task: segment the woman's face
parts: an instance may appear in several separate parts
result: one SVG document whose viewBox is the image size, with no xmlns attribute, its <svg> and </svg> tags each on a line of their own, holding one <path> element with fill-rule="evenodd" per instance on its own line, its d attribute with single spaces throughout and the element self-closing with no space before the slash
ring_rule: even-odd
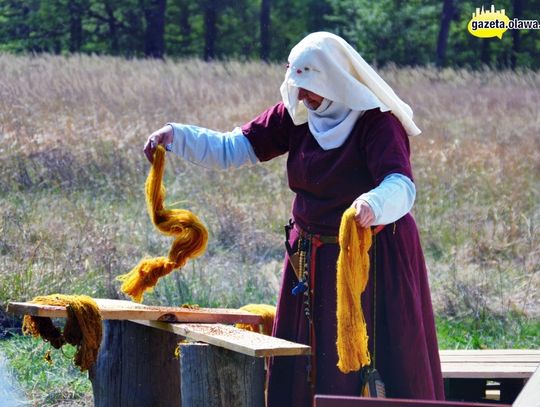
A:
<svg viewBox="0 0 540 407">
<path fill-rule="evenodd" d="M 310 108 L 314 110 L 318 108 L 322 102 L 324 98 L 321 96 L 313 92 L 307 90 L 303 88 L 299 88 L 298 99 L 300 100 Z"/>
</svg>

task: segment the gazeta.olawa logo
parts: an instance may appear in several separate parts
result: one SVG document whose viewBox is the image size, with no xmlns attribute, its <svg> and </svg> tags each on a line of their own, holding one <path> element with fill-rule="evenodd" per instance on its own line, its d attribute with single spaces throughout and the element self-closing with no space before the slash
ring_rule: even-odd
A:
<svg viewBox="0 0 540 407">
<path fill-rule="evenodd" d="M 497 37 L 501 40 L 504 33 L 509 29 L 540 29 L 540 25 L 538 20 L 528 20 L 510 19 L 506 14 L 504 9 L 496 10 L 494 5 L 491 5 L 491 9 L 489 11 L 485 11 L 483 6 L 472 13 L 472 17 L 468 24 L 467 28 L 470 34 L 479 38 L 488 38 Z"/>
</svg>

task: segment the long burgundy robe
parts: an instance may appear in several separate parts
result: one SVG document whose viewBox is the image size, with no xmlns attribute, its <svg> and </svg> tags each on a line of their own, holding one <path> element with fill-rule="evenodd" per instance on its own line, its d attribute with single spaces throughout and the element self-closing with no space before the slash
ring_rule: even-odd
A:
<svg viewBox="0 0 540 407">
<path fill-rule="evenodd" d="M 288 152 L 287 167 L 289 186 L 296 194 L 292 210 L 293 219 L 302 230 L 321 235 L 337 235 L 342 214 L 359 195 L 378 186 L 388 174 L 399 173 L 413 179 L 408 138 L 400 122 L 389 112 L 382 112 L 378 109 L 366 111 L 359 119 L 345 143 L 339 148 L 324 151 L 311 134 L 307 124 L 295 126 L 284 105 L 278 103 L 241 128 L 251 143 L 258 158 L 263 162 Z M 371 266 L 369 283 L 362 297 L 362 303 L 370 340 L 369 348 L 384 382 L 388 396 L 397 398 L 444 399 L 442 377 L 426 267 L 415 222 L 412 215 L 408 214 L 386 227 L 373 239 L 376 247 L 371 249 Z M 316 380 L 314 389 L 309 385 L 307 368 L 310 357 L 276 357 L 270 362 L 268 382 L 268 407 L 311 406 L 312 394 L 360 395 L 359 373 L 341 374 L 337 368 L 336 333 L 336 265 L 339 248 L 337 244 L 325 244 L 317 249 L 312 315 L 315 329 L 315 355 Z M 304 312 L 302 295 L 295 296 L 290 292 L 298 282 L 286 255 L 273 335 L 277 337 L 305 344 L 309 343 L 309 328 Z M 373 291 L 374 269 L 376 269 L 376 331 L 373 333 Z M 297 243 L 298 233 L 293 229 L 289 241 L 294 248 Z M 373 355 L 373 339 L 376 335 L 376 351 Z"/>
</svg>

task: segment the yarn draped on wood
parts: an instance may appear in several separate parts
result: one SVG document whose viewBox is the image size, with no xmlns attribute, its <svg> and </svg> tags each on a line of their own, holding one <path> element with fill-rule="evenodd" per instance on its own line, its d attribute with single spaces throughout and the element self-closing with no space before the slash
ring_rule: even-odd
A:
<svg viewBox="0 0 540 407">
<path fill-rule="evenodd" d="M 138 265 L 128 273 L 117 277 L 122 283 L 121 290 L 137 302 L 141 302 L 145 291 L 151 290 L 160 278 L 185 265 L 188 259 L 193 259 L 203 254 L 206 249 L 208 238 L 208 233 L 205 227 L 198 218 L 191 211 L 180 209 L 165 209 L 164 204 L 166 190 L 162 183 L 164 173 L 165 157 L 165 149 L 160 144 L 156 150 L 151 168 L 145 184 L 145 193 L 148 212 L 153 223 L 161 233 L 175 238 L 167 257 L 147 258 L 141 260 Z"/>
<path fill-rule="evenodd" d="M 53 295 L 35 297 L 30 303 L 60 306 L 66 306 L 67 318 L 63 331 L 54 325 L 51 318 L 26 315 L 24 316 L 22 330 L 25 335 L 31 335 L 35 337 L 41 336 L 43 340 L 50 342 L 53 347 L 57 349 L 68 343 L 77 347 L 73 362 L 83 371 L 88 370 L 96 361 L 102 338 L 102 321 L 98 305 L 91 297 L 83 295 L 69 295 L 55 294 Z"/>
<path fill-rule="evenodd" d="M 265 304 L 247 304 L 239 309 L 245 311 L 261 316 L 262 318 L 262 324 L 249 324 L 239 323 L 235 325 L 238 328 L 267 335 L 271 335 L 275 316 L 276 312 L 276 307 L 271 305 Z"/>
<path fill-rule="evenodd" d="M 371 246 L 372 237 L 370 228 L 357 228 L 354 218 L 356 212 L 355 208 L 349 208 L 342 216 L 339 232 L 339 239 L 340 251 L 337 264 L 337 339 L 338 367 L 341 372 L 346 373 L 357 371 L 364 366 L 369 365 L 371 361 L 368 345 L 368 339 L 367 330 L 361 303 L 361 295 L 365 289 L 369 278 L 370 261 L 368 252 Z"/>
</svg>

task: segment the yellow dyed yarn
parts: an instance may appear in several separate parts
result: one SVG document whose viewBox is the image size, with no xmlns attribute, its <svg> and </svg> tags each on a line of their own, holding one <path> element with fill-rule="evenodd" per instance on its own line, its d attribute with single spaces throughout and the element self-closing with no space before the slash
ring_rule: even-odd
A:
<svg viewBox="0 0 540 407">
<path fill-rule="evenodd" d="M 261 316 L 262 318 L 262 324 L 249 324 L 239 323 L 235 325 L 238 328 L 267 335 L 271 335 L 275 316 L 276 312 L 276 307 L 271 305 L 263 304 L 247 304 L 239 309 L 245 311 Z"/>
<path fill-rule="evenodd" d="M 69 295 L 56 294 L 52 295 L 35 297 L 30 303 L 60 306 L 65 306 L 68 314 L 67 319 L 63 332 L 53 324 L 51 318 L 25 315 L 22 328 L 24 335 L 41 336 L 43 340 L 50 342 L 53 347 L 58 349 L 67 343 L 76 346 L 77 350 L 74 357 L 74 363 L 83 371 L 88 370 L 96 361 L 102 338 L 102 321 L 99 309 L 95 301 L 90 297 L 83 295 Z M 49 351 L 45 356 L 46 360 L 51 363 Z"/>
<path fill-rule="evenodd" d="M 189 259 L 197 257 L 204 253 L 208 239 L 208 233 L 205 227 L 198 218 L 191 211 L 180 209 L 165 209 L 164 204 L 166 190 L 162 183 L 165 161 L 165 149 L 160 144 L 156 150 L 151 168 L 145 184 L 145 190 L 147 207 L 151 220 L 161 233 L 175 238 L 167 257 L 147 258 L 141 260 L 138 265 L 128 273 L 117 277 L 122 283 L 121 290 L 137 302 L 142 302 L 144 292 L 153 288 L 160 277 L 167 275 L 175 269 L 183 267 Z"/>
<path fill-rule="evenodd" d="M 367 228 L 357 228 L 354 218 L 356 212 L 355 208 L 349 208 L 342 217 L 339 233 L 339 239 L 340 251 L 337 264 L 337 339 L 338 367 L 341 372 L 346 373 L 357 371 L 362 367 L 370 364 L 370 354 L 368 348 L 368 338 L 366 325 L 361 304 L 361 295 L 365 289 L 368 281 L 370 264 L 368 251 L 371 245 L 372 239 L 371 230 Z"/>
</svg>

